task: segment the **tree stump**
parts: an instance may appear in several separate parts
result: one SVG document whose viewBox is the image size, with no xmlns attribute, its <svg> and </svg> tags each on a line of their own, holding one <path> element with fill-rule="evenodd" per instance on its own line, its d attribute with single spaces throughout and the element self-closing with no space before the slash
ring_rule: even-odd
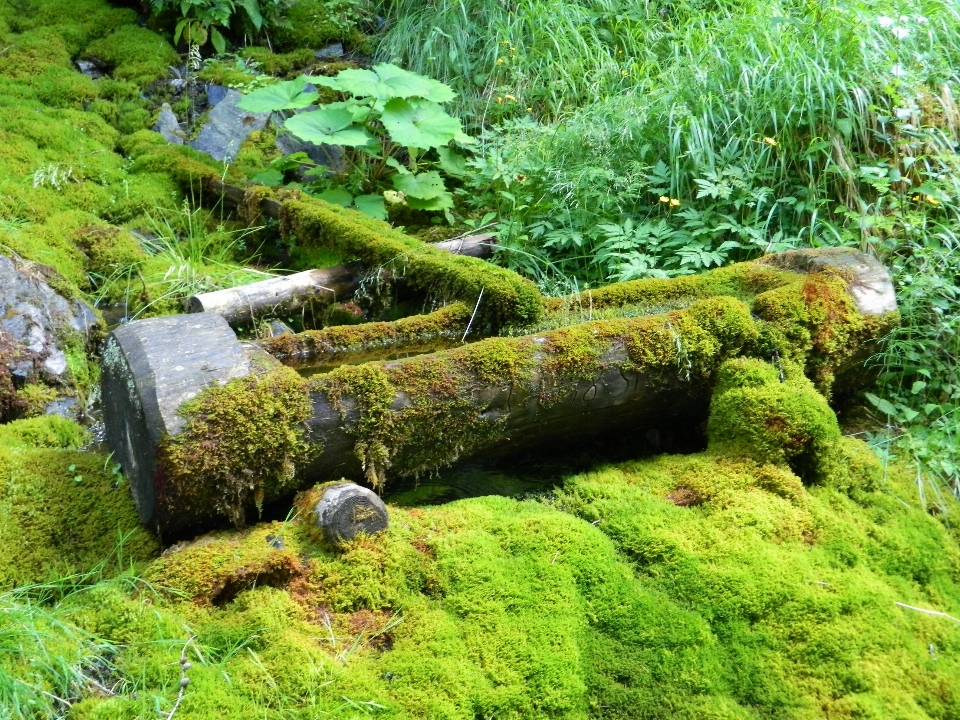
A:
<svg viewBox="0 0 960 720">
<path fill-rule="evenodd" d="M 388 529 L 388 512 L 382 500 L 371 490 L 352 483 L 341 483 L 327 487 L 314 509 L 315 522 L 323 531 L 328 540 L 335 543 L 351 540 L 361 533 L 372 535 Z"/>
</svg>

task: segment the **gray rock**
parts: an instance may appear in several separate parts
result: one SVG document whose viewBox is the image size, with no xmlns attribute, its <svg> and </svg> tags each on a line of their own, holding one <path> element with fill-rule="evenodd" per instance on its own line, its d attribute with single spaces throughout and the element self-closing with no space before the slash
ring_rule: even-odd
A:
<svg viewBox="0 0 960 720">
<path fill-rule="evenodd" d="M 169 143 L 177 145 L 183 145 L 186 137 L 182 130 L 178 120 L 171 107 L 168 103 L 164 103 L 161 107 L 156 123 L 153 128 L 154 131 L 160 133 Z"/>
<path fill-rule="evenodd" d="M 71 397 L 65 397 L 56 400 L 46 405 L 44 411 L 44 415 L 57 415 L 71 419 L 76 419 L 80 414 L 80 409 L 79 404 L 75 398 Z"/>
<path fill-rule="evenodd" d="M 207 84 L 205 89 L 208 103 L 211 108 L 217 105 L 225 99 L 228 93 L 228 88 L 210 83 L 212 84 Z"/>
<path fill-rule="evenodd" d="M 381 499 L 371 490 L 352 483 L 341 483 L 327 487 L 315 508 L 315 521 L 323 530 L 328 539 L 334 543 L 352 539 L 360 533 L 374 534 L 386 530 L 389 522 L 387 510 Z"/>
<path fill-rule="evenodd" d="M 208 154 L 216 160 L 231 162 L 236 156 L 242 144 L 252 132 L 262 130 L 266 125 L 270 117 L 270 113 L 249 113 L 236 107 L 243 97 L 237 90 L 227 90 L 226 95 L 210 112 L 205 123 L 196 139 L 187 143 L 195 149 Z"/>
<path fill-rule="evenodd" d="M 28 383 L 42 381 L 62 390 L 64 396 L 71 393 L 68 362 L 64 349 L 64 339 L 72 333 L 86 338 L 100 324 L 92 308 L 79 301 L 67 301 L 45 281 L 54 271 L 42 265 L 0 255 L 0 382 L 18 390 Z M 6 408 L 0 406 L 0 416 L 12 409 L 8 401 Z"/>
<path fill-rule="evenodd" d="M 334 42 L 327 45 L 316 52 L 315 55 L 316 59 L 321 60 L 331 60 L 343 57 L 345 53 L 342 43 L 338 42 Z"/>
<path fill-rule="evenodd" d="M 98 80 L 105 74 L 101 71 L 96 62 L 89 60 L 77 60 L 75 63 L 80 72 L 94 80 Z"/>
</svg>

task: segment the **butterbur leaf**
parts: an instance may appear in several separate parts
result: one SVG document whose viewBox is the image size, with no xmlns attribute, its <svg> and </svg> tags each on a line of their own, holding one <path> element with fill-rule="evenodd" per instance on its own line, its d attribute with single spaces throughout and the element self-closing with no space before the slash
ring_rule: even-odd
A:
<svg viewBox="0 0 960 720">
<path fill-rule="evenodd" d="M 439 147 L 438 152 L 441 169 L 446 173 L 452 177 L 459 178 L 465 177 L 470 172 L 465 158 L 453 149 L 448 147 Z"/>
<path fill-rule="evenodd" d="M 384 197 L 381 195 L 363 195 L 355 198 L 354 203 L 357 210 L 371 217 L 381 220 L 386 220 L 388 216 L 386 210 Z"/>
<path fill-rule="evenodd" d="M 372 70 L 362 69 L 347 69 L 342 71 L 334 78 L 319 77 L 311 78 L 316 84 L 331 88 L 355 97 L 371 97 L 384 102 L 396 98 L 421 98 L 439 103 L 451 101 L 456 95 L 449 87 L 435 80 L 418 75 L 387 63 L 374 66 Z"/>
<path fill-rule="evenodd" d="M 416 174 L 408 173 L 398 173 L 391 178 L 395 189 L 404 193 L 408 198 L 414 198 L 422 200 L 430 200 L 436 198 L 445 193 L 445 188 L 443 180 L 437 171 Z"/>
<path fill-rule="evenodd" d="M 425 200 L 407 196 L 407 203 L 411 208 L 419 210 L 432 211 L 446 210 L 454 206 L 453 197 L 451 193 L 447 192 L 443 192 L 439 196 Z"/>
<path fill-rule="evenodd" d="M 397 98 L 386 103 L 381 117 L 381 121 L 395 143 L 403 146 L 425 149 L 442 147 L 461 136 L 468 137 L 463 134 L 460 120 L 449 115 L 437 103 L 417 100 L 406 100 Z"/>
<path fill-rule="evenodd" d="M 238 104 L 239 108 L 248 112 L 254 112 L 261 113 L 292 109 L 301 109 L 310 106 L 319 98 L 319 94 L 315 92 L 303 92 L 308 78 L 300 77 L 294 80 L 282 82 L 266 87 L 260 88 L 246 95 Z"/>
<path fill-rule="evenodd" d="M 329 189 L 314 195 L 316 197 L 327 202 L 344 207 L 348 207 L 352 205 L 354 201 L 353 195 L 347 191 L 340 189 Z"/>
<path fill-rule="evenodd" d="M 254 174 L 251 179 L 255 182 L 270 187 L 282 185 L 284 176 L 280 170 L 273 168 L 269 168 L 261 172 Z"/>
<path fill-rule="evenodd" d="M 294 135 L 303 140 L 317 144 L 341 145 L 349 147 L 361 147 L 371 142 L 374 138 L 364 127 L 354 126 L 352 113 L 345 108 L 332 108 L 325 106 L 314 112 L 299 114 L 287 120 L 284 126 Z"/>
<path fill-rule="evenodd" d="M 371 109 L 369 105 L 352 99 L 346 102 L 337 102 L 324 105 L 324 107 L 333 108 L 344 108 L 350 112 L 355 123 L 364 123 L 370 115 Z"/>
</svg>

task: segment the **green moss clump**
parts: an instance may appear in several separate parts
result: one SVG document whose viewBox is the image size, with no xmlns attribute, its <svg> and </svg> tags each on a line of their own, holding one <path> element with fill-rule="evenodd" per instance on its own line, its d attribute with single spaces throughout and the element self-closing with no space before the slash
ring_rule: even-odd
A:
<svg viewBox="0 0 960 720">
<path fill-rule="evenodd" d="M 222 605 L 228 602 L 241 592 L 259 585 L 286 586 L 294 576 L 301 574 L 303 570 L 299 555 L 301 548 L 294 533 L 286 532 L 283 523 L 260 524 L 254 529 L 238 533 L 224 533 L 204 537 L 194 542 L 176 546 L 146 572 L 145 579 L 184 594 L 197 603 Z"/>
<path fill-rule="evenodd" d="M 355 0 L 297 0 L 287 11 L 286 22 L 276 27 L 272 33 L 274 44 L 284 50 L 318 50 L 324 45 L 332 41 L 345 39 L 350 33 L 357 19 L 357 4 Z"/>
<path fill-rule="evenodd" d="M 836 417 L 826 400 L 796 366 L 786 361 L 783 366 L 784 376 L 782 382 L 774 365 L 750 358 L 737 358 L 720 365 L 717 384 L 711 404 L 708 428 L 710 447 L 718 452 L 751 458 L 759 462 L 788 466 L 807 482 L 823 481 L 839 470 L 839 443 L 841 436 Z"/>
<path fill-rule="evenodd" d="M 767 322 L 768 345 L 778 349 L 780 353 L 800 363 L 807 374 L 824 394 L 829 395 L 838 374 L 858 366 L 873 352 L 877 340 L 900 320 L 896 312 L 881 316 L 865 317 L 859 313 L 848 290 L 848 281 L 841 272 L 828 270 L 800 276 L 793 282 L 757 295 L 753 303 L 753 311 Z"/>
<path fill-rule="evenodd" d="M 306 71 L 316 64 L 315 49 L 308 46 L 285 53 L 275 53 L 267 48 L 255 46 L 251 46 L 240 51 L 241 57 L 247 58 L 258 64 L 258 69 L 264 73 L 276 77 L 293 79 Z"/>
<path fill-rule="evenodd" d="M 93 42 L 85 48 L 84 55 L 102 60 L 113 68 L 113 77 L 117 80 L 131 82 L 142 86 L 167 76 L 169 72 L 169 66 L 179 64 L 179 56 L 171 45 L 161 36 L 145 28 L 130 24 L 121 27 L 109 35 Z"/>
<path fill-rule="evenodd" d="M 294 371 L 280 367 L 234 380 L 222 387 L 209 389 L 179 409 L 188 422 L 181 434 L 165 440 L 159 452 L 156 486 L 158 514 L 176 518 L 180 526 L 191 524 L 184 514 L 207 518 L 212 512 L 228 516 L 238 526 L 244 524 L 246 508 L 253 504 L 259 506 L 295 489 L 296 464 L 307 460 L 312 451 L 305 443 L 304 422 L 310 417 L 312 408 L 304 382 Z"/>
<path fill-rule="evenodd" d="M 40 582 L 60 576 L 84 571 L 111 558 L 119 544 L 125 559 L 141 561 L 155 556 L 158 550 L 156 540 L 141 527 L 128 487 L 111 469 L 110 461 L 96 453 L 79 451 L 89 438 L 88 434 L 74 422 L 54 416 L 44 416 L 0 425 L 0 588 Z"/>
</svg>

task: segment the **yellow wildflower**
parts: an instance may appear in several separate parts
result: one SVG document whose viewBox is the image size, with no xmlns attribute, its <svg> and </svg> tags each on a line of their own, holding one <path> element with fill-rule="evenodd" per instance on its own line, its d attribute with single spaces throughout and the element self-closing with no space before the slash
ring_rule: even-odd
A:
<svg viewBox="0 0 960 720">
<path fill-rule="evenodd" d="M 660 196 L 658 200 L 662 203 L 668 203 L 670 202 L 670 198 L 666 196 Z"/>
<path fill-rule="evenodd" d="M 516 47 L 511 46 L 510 49 L 511 52 L 516 52 Z"/>
<path fill-rule="evenodd" d="M 778 143 L 774 138 L 770 137 L 764 137 L 763 142 L 771 146 L 775 147 L 779 144 Z"/>
<path fill-rule="evenodd" d="M 496 101 L 498 104 L 502 104 L 503 100 L 503 98 L 498 96 L 496 99 Z"/>
<path fill-rule="evenodd" d="M 933 205 L 938 205 L 941 203 L 937 199 L 930 195 L 925 195 L 924 198 L 927 202 Z"/>
<path fill-rule="evenodd" d="M 496 63 L 497 65 L 501 65 L 505 62 L 502 58 L 498 58 Z"/>
<path fill-rule="evenodd" d="M 679 199 L 671 198 L 669 202 L 671 207 L 675 207 L 680 205 L 680 201 Z"/>
<path fill-rule="evenodd" d="M 630 74 L 626 71 L 622 71 L 621 74 L 624 77 L 629 75 Z"/>
<path fill-rule="evenodd" d="M 525 111 L 529 113 L 533 111 L 533 108 L 531 107 L 527 107 Z"/>
<path fill-rule="evenodd" d="M 506 94 L 504 97 L 505 99 L 513 101 L 516 101 L 517 98 L 514 96 L 510 94 Z"/>
</svg>

